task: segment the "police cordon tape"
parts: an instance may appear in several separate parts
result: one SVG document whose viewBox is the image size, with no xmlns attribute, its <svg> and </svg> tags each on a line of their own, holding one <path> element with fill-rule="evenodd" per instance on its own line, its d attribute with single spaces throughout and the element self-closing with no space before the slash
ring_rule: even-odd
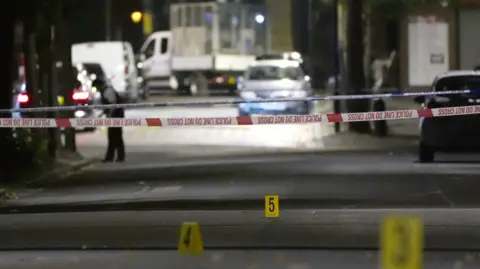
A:
<svg viewBox="0 0 480 269">
<path fill-rule="evenodd" d="M 470 106 L 450 107 L 427 109 L 420 109 L 398 110 L 378 112 L 345 113 L 333 114 L 295 115 L 269 115 L 226 117 L 174 117 L 152 118 L 124 118 L 86 119 L 60 118 L 55 119 L 43 118 L 22 118 L 18 119 L 10 118 L 0 118 L 0 128 L 47 128 L 70 127 L 138 127 L 142 126 L 153 127 L 174 127 L 209 126 L 262 125 L 295 124 L 304 124 L 326 122 L 330 123 L 341 122 L 350 122 L 409 119 L 439 117 L 466 115 L 480 114 L 480 105 L 476 106 Z"/>
<path fill-rule="evenodd" d="M 32 108 L 0 109 L 0 114 L 11 113 L 39 112 L 64 111 L 70 111 L 78 109 L 80 107 L 84 108 L 99 109 L 121 108 L 130 109 L 164 107 L 178 107 L 220 105 L 235 105 L 249 103 L 267 103 L 290 102 L 319 101 L 348 100 L 373 99 L 400 97 L 436 96 L 447 95 L 480 93 L 480 90 L 451 90 L 453 91 L 429 92 L 415 92 L 372 94 L 350 95 L 317 96 L 313 97 L 297 98 L 279 98 L 244 100 L 245 99 L 225 100 L 198 101 L 194 102 L 166 102 L 150 103 L 128 104 L 91 105 L 71 106 L 38 107 Z"/>
</svg>

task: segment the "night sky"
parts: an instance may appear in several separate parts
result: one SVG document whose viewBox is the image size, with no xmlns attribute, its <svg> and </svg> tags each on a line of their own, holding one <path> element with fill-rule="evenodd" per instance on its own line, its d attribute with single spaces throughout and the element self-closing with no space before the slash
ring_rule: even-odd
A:
<svg viewBox="0 0 480 269">
<path fill-rule="evenodd" d="M 104 40 L 106 35 L 105 28 L 105 0 L 69 0 L 76 1 L 75 17 L 74 42 L 80 42 Z M 143 41 L 142 28 L 141 24 L 135 24 L 130 21 L 130 13 L 136 10 L 141 10 L 142 6 L 142 0 L 131 0 L 127 1 L 117 0 L 112 0 L 112 12 L 115 25 L 121 26 L 124 40 L 130 41 L 137 50 Z M 297 14 L 293 14 L 296 21 L 294 24 L 295 34 L 295 45 L 296 49 L 302 52 L 306 52 L 307 47 L 304 41 L 306 37 L 308 27 L 307 18 L 305 14 L 307 7 L 307 0 L 295 0 L 292 9 Z M 154 0 L 155 23 L 157 30 L 168 30 L 168 4 L 169 0 Z M 263 4 L 264 0 L 243 0 L 252 4 Z"/>
<path fill-rule="evenodd" d="M 293 44 L 295 50 L 305 55 L 309 54 L 309 47 L 308 42 L 312 42 L 313 56 L 313 62 L 315 71 L 313 75 L 322 81 L 326 79 L 329 75 L 333 74 L 333 28 L 332 17 L 330 8 L 316 6 L 318 20 L 314 22 L 313 35 L 309 35 L 308 30 L 308 16 L 309 0 L 294 0 L 292 3 Z M 100 41 L 105 40 L 105 0 L 65 0 L 76 2 L 77 8 L 74 14 L 74 27 L 73 32 L 74 42 Z M 122 39 L 130 42 L 133 46 L 135 51 L 138 51 L 144 40 L 141 24 L 135 24 L 131 22 L 130 17 L 131 12 L 142 9 L 142 0 L 112 0 L 112 10 L 113 24 L 121 28 L 123 34 Z M 153 8 L 156 30 L 169 30 L 168 0 L 154 0 Z M 242 0 L 251 4 L 263 4 L 265 0 Z M 171 2 L 181 1 L 179 0 L 173 0 Z M 182 2 L 193 2 L 192 0 Z M 317 3 L 322 3 L 319 1 L 313 1 Z M 313 37 L 310 41 L 309 36 Z"/>
</svg>

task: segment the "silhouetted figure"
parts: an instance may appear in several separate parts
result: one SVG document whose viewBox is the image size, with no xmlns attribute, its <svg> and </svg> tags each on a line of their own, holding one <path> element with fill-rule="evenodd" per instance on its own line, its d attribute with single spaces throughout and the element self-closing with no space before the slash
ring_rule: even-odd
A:
<svg viewBox="0 0 480 269">
<path fill-rule="evenodd" d="M 112 162 L 115 157 L 116 152 L 116 161 L 121 162 L 125 161 L 125 148 L 123 138 L 123 127 L 109 127 L 107 130 L 108 145 L 106 154 L 103 162 Z M 124 103 L 120 95 L 110 86 L 106 83 L 102 82 L 104 85 L 101 90 L 102 96 L 102 104 L 120 104 Z M 124 108 L 112 108 L 110 109 L 105 109 L 104 114 L 109 118 L 124 118 L 125 116 Z"/>
</svg>

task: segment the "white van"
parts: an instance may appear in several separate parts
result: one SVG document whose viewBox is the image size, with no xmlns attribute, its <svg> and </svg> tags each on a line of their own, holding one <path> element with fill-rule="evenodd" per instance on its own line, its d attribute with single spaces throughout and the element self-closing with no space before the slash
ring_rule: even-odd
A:
<svg viewBox="0 0 480 269">
<path fill-rule="evenodd" d="M 123 97 L 130 102 L 136 102 L 138 99 L 138 90 L 137 71 L 135 63 L 135 58 L 131 44 L 127 42 L 117 41 L 106 42 L 99 42 L 79 43 L 72 46 L 72 64 L 91 63 L 97 63 L 101 65 L 106 75 L 111 77 L 111 82 L 116 91 Z"/>
</svg>

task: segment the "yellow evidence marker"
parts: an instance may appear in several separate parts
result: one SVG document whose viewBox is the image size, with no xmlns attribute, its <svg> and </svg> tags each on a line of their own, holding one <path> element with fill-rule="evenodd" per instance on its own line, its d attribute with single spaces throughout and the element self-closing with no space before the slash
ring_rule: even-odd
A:
<svg viewBox="0 0 480 269">
<path fill-rule="evenodd" d="M 421 269 L 423 266 L 423 224 L 420 218 L 416 217 L 399 216 L 387 217 L 382 224 L 381 231 L 381 261 L 382 269 Z"/>
<path fill-rule="evenodd" d="M 200 230 L 199 224 L 195 222 L 184 222 L 181 227 L 179 244 L 178 245 L 178 251 L 185 254 L 199 254 L 203 253 L 203 243 L 201 235 Z"/>
<path fill-rule="evenodd" d="M 277 195 L 269 195 L 265 196 L 265 217 L 268 218 L 275 218 L 279 217 L 279 196 Z"/>
</svg>

